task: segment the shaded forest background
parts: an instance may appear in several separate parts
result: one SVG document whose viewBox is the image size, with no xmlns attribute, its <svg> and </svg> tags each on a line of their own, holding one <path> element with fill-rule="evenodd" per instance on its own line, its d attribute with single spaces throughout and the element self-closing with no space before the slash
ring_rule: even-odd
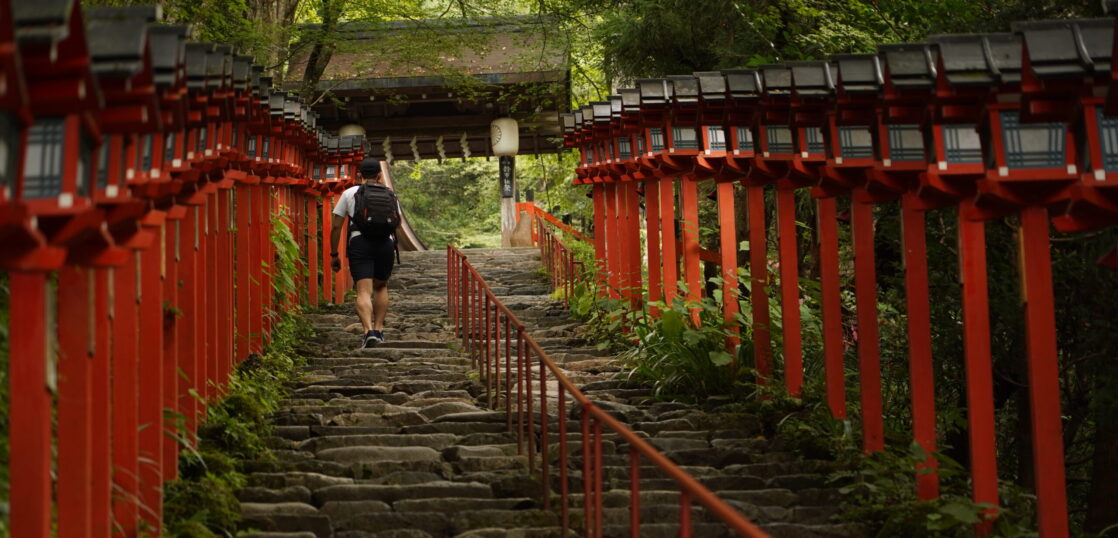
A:
<svg viewBox="0 0 1118 538">
<path fill-rule="evenodd" d="M 375 25 L 402 19 L 425 21 L 434 27 L 469 18 L 534 15 L 549 21 L 550 38 L 563 43 L 569 52 L 574 106 L 600 99 L 636 78 L 822 57 L 839 52 L 872 52 L 876 43 L 919 40 L 936 33 L 1007 31 L 1014 20 L 1097 16 L 1102 14 L 1098 0 L 295 0 L 163 0 L 166 19 L 195 25 L 197 39 L 230 43 L 267 65 L 278 82 L 292 77 L 304 80 L 302 96 L 309 101 L 331 97 L 318 80 L 332 52 L 344 46 L 336 32 L 347 24 Z M 1095 262 L 1118 245 L 1118 232 L 1111 230 L 1054 237 L 1053 251 L 1071 514 L 1076 527 L 1096 532 L 1115 522 L 1118 512 L 1118 299 L 1118 273 Z M 1029 446 L 1027 389 L 1014 221 L 1008 218 L 988 225 L 992 334 L 999 429 L 1000 476 L 1023 486 L 1032 486 L 1033 474 Z M 496 162 L 468 161 L 398 163 L 394 172 L 405 205 L 423 237 L 434 247 L 450 242 L 485 245 L 497 230 Z M 935 321 L 934 340 L 941 445 L 956 460 L 966 463 L 966 420 L 954 212 L 938 211 L 928 214 L 928 234 Z M 904 443 L 910 436 L 903 283 L 896 207 L 888 204 L 877 209 L 877 246 L 882 323 L 882 369 L 891 441 Z M 570 154 L 518 160 L 520 188 L 534 188 L 537 199 L 562 213 L 589 216 L 591 206 L 584 190 L 570 186 L 575 158 Z M 401 61 L 432 62 L 431 48 L 469 46 L 461 42 L 433 41 L 427 36 L 400 45 Z M 814 278 L 811 247 L 814 238 L 804 232 L 804 278 Z M 302 73 L 288 73 L 289 60 L 305 53 L 315 58 Z M 800 202 L 800 219 L 810 223 L 815 216 L 809 199 Z M 852 283 L 851 253 L 843 251 L 845 281 Z M 113 0 L 95 0 L 87 4 L 151 3 Z M 846 315 L 848 334 L 853 332 L 853 315 Z M 709 206 L 703 224 L 713 223 Z M 849 376 L 856 378 L 852 353 Z"/>
</svg>

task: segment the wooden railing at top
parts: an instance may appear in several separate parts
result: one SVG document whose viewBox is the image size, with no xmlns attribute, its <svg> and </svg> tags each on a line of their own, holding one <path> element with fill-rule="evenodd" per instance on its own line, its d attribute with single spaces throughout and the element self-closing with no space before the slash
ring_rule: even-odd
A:
<svg viewBox="0 0 1118 538">
<path fill-rule="evenodd" d="M 567 405 L 569 397 L 580 410 L 583 498 L 583 536 L 603 537 L 603 431 L 614 433 L 629 445 L 630 523 L 631 537 L 640 537 L 640 469 L 642 457 L 676 482 L 680 490 L 679 505 L 680 536 L 692 537 L 691 506 L 697 502 L 740 536 L 759 538 L 769 536 L 630 429 L 597 406 L 575 386 L 528 332 L 526 327 L 499 299 L 462 252 L 453 246 L 447 246 L 448 312 L 455 329 L 486 385 L 490 409 L 505 409 L 507 429 L 516 433 L 518 454 L 527 452 L 529 471 L 538 474 L 544 490 L 543 508 L 551 509 L 551 446 L 557 444 L 559 507 L 563 536 L 571 529 L 570 512 L 569 469 L 571 461 L 568 442 Z M 554 381 L 559 389 L 555 406 L 558 433 L 554 442 L 550 433 L 551 409 L 547 383 Z M 537 386 L 539 413 L 534 411 Z M 539 424 L 539 442 L 536 433 L 537 415 Z"/>
</svg>

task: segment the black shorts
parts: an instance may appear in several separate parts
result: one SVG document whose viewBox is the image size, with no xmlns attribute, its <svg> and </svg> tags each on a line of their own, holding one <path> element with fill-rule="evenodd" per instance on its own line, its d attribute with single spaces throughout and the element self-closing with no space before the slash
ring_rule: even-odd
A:
<svg viewBox="0 0 1118 538">
<path fill-rule="evenodd" d="M 347 256 L 352 277 L 355 282 L 366 279 L 388 280 L 392 272 L 395 259 L 395 242 L 391 237 L 383 240 L 371 240 L 362 235 L 358 235 L 350 238 L 347 247 Z"/>
</svg>

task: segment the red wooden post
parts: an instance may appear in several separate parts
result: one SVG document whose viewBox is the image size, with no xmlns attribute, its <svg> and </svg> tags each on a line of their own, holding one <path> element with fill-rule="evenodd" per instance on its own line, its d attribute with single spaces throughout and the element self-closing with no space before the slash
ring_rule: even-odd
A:
<svg viewBox="0 0 1118 538">
<path fill-rule="evenodd" d="M 251 256 L 249 222 L 251 199 L 251 187 L 246 183 L 242 183 L 235 189 L 236 203 L 236 232 L 235 236 L 236 280 L 236 305 L 237 323 L 236 354 L 235 359 L 238 363 L 246 358 L 252 350 L 251 307 L 251 289 L 250 278 Z"/>
<path fill-rule="evenodd" d="M 621 231 L 624 207 L 618 192 L 620 185 L 611 179 L 605 186 L 606 197 L 607 225 L 607 260 L 609 291 L 609 296 L 615 299 L 625 297 L 626 292 L 622 276 L 626 259 L 623 252 Z"/>
<path fill-rule="evenodd" d="M 661 236 L 660 232 L 659 197 L 659 184 L 655 179 L 644 182 L 646 229 L 646 252 L 648 268 L 648 300 L 653 303 L 663 300 L 663 290 L 660 246 Z M 650 312 L 654 317 L 659 315 L 659 307 L 651 307 Z"/>
<path fill-rule="evenodd" d="M 252 305 L 250 318 L 252 341 L 252 351 L 258 353 L 262 351 L 264 342 L 263 323 L 264 308 L 263 297 L 263 271 L 262 266 L 263 260 L 260 237 L 263 226 L 260 217 L 264 200 L 262 183 L 251 186 L 251 198 L 249 222 L 250 233 L 248 240 L 250 253 L 249 260 L 250 292 Z"/>
<path fill-rule="evenodd" d="M 790 397 L 800 397 L 803 381 L 802 341 L 800 310 L 798 255 L 798 238 L 795 217 L 795 189 L 777 186 L 776 192 L 778 237 L 779 241 L 780 284 L 781 292 L 782 326 L 785 376 L 785 385 Z"/>
<path fill-rule="evenodd" d="M 219 314 L 219 304 L 221 297 L 217 275 L 219 270 L 218 257 L 217 202 L 216 187 L 212 185 L 207 185 L 206 204 L 203 208 L 206 220 L 204 247 L 206 251 L 205 279 L 206 293 L 205 315 L 207 326 L 206 370 L 207 376 L 207 401 L 214 401 L 220 398 L 221 367 L 220 362 L 220 342 L 221 322 Z"/>
<path fill-rule="evenodd" d="M 195 206 L 196 229 L 194 261 L 196 270 L 194 283 L 196 291 L 195 307 L 197 313 L 195 325 L 195 356 L 193 360 L 195 372 L 195 380 L 194 385 L 199 398 L 206 402 L 210 401 L 210 383 L 212 374 L 209 364 L 210 334 L 211 320 L 208 313 L 208 305 L 212 294 L 208 284 L 209 256 L 207 228 L 208 222 L 208 209 L 206 203 L 209 197 L 203 192 L 197 192 L 193 201 L 200 205 Z M 205 406 L 200 404 L 200 422 Z"/>
<path fill-rule="evenodd" d="M 217 220 L 218 234 L 217 276 L 218 280 L 220 336 L 219 340 L 220 348 L 219 359 L 221 363 L 221 376 L 219 380 L 223 387 L 226 382 L 232 367 L 235 363 L 234 348 L 234 329 L 235 325 L 234 312 L 233 254 L 232 223 L 230 217 L 232 190 L 232 180 L 225 181 L 218 192 Z"/>
<path fill-rule="evenodd" d="M 178 304 L 183 314 L 178 324 L 184 336 L 178 340 L 179 365 L 183 372 L 183 376 L 178 376 L 178 408 L 184 416 L 187 430 L 192 433 L 196 431 L 198 414 L 198 403 L 191 392 L 197 392 L 199 385 L 197 361 L 200 354 L 195 336 L 199 325 L 202 321 L 198 309 L 198 269 L 196 252 L 198 217 L 198 206 L 188 206 L 184 217 L 180 224 L 179 239 L 179 278 L 181 285 L 177 287 Z"/>
<path fill-rule="evenodd" d="M 702 276 L 699 263 L 699 230 L 697 182 L 690 178 L 684 177 L 681 182 L 681 192 L 682 218 L 681 224 L 682 254 L 684 270 L 684 280 L 687 290 L 687 302 L 692 303 L 698 303 L 702 297 Z M 691 308 L 692 320 L 697 326 L 700 322 L 698 306 L 696 306 Z"/>
<path fill-rule="evenodd" d="M 89 450 L 92 434 L 90 422 L 91 358 L 90 303 L 93 299 L 91 295 L 92 269 L 66 265 L 59 271 L 58 290 L 58 343 L 60 352 L 58 371 L 58 473 L 57 489 L 58 511 L 58 531 L 61 536 L 90 536 L 91 518 L 91 495 L 92 461 Z"/>
<path fill-rule="evenodd" d="M 118 534 L 128 536 L 136 535 L 139 515 L 138 502 L 140 492 L 138 476 L 139 470 L 139 421 L 138 409 L 139 397 L 139 356 L 137 268 L 141 257 L 134 251 L 124 264 L 114 271 L 113 337 L 112 342 L 112 479 L 116 492 L 113 496 L 113 522 L 119 529 Z"/>
<path fill-rule="evenodd" d="M 332 302 L 332 292 L 333 286 L 331 285 L 333 272 L 331 266 L 331 258 L 330 254 L 333 247 L 331 243 L 332 230 L 332 219 L 333 197 L 328 195 L 323 198 L 322 207 L 322 227 L 321 234 L 322 240 L 321 244 L 322 252 L 322 302 L 327 303 Z"/>
<path fill-rule="evenodd" d="M 92 416 L 90 426 L 92 439 L 91 452 L 91 483 L 92 493 L 91 534 L 94 538 L 110 536 L 112 519 L 111 508 L 111 489 L 110 384 L 110 352 L 111 344 L 109 291 L 111 272 L 107 267 L 94 268 L 93 301 L 93 326 L 94 350 L 91 365 L 91 390 Z"/>
<path fill-rule="evenodd" d="M 308 195 L 305 200 L 309 207 L 306 216 L 309 236 L 307 246 L 308 292 L 309 307 L 317 308 L 319 304 L 319 250 L 318 223 L 319 215 L 317 198 Z"/>
<path fill-rule="evenodd" d="M 936 433 L 934 375 L 932 352 L 930 307 L 928 292 L 928 273 L 924 213 L 919 210 L 920 202 L 916 194 L 911 192 L 904 195 L 901 202 L 901 226 L 906 295 L 907 327 L 914 439 L 930 456 L 917 467 L 917 494 L 920 499 L 933 499 L 939 496 L 938 475 L 926 471 L 937 466 L 936 459 L 930 455 L 936 451 Z"/>
<path fill-rule="evenodd" d="M 746 187 L 748 209 L 750 248 L 751 297 L 753 324 L 754 356 L 755 366 L 758 371 L 758 383 L 764 384 L 772 375 L 772 360 L 768 287 L 767 247 L 764 196 L 764 187 L 752 184 Z"/>
<path fill-rule="evenodd" d="M 46 537 L 51 535 L 52 490 L 51 471 L 51 395 L 47 385 L 47 366 L 49 362 L 46 331 L 47 323 L 47 273 L 12 271 L 9 275 L 11 310 L 21 313 L 9 319 L 10 355 L 10 463 L 11 512 L 10 521 L 12 536 Z"/>
<path fill-rule="evenodd" d="M 740 340 L 740 327 L 736 320 L 740 309 L 738 293 L 738 269 L 737 256 L 738 252 L 734 195 L 734 184 L 730 182 L 719 182 L 717 186 L 717 195 L 720 237 L 721 277 L 723 281 L 723 319 L 732 336 L 727 339 L 728 352 L 735 353 Z"/>
<path fill-rule="evenodd" d="M 186 207 L 177 204 L 167 210 L 166 223 L 164 228 L 163 265 L 164 277 L 162 281 L 164 304 L 170 309 L 164 312 L 163 332 L 163 350 L 164 372 L 162 381 L 163 399 L 162 408 L 172 414 L 180 411 L 178 393 L 179 345 L 178 332 L 183 311 L 179 298 L 179 278 L 180 244 L 182 232 L 182 219 L 186 213 Z M 177 478 L 178 458 L 178 443 L 173 441 L 178 432 L 176 422 L 168 419 L 164 424 L 163 457 L 163 477 L 166 482 Z"/>
<path fill-rule="evenodd" d="M 606 254 L 608 230 L 606 208 L 606 200 L 605 185 L 597 182 L 593 187 L 594 221 L 595 232 L 594 239 L 597 280 L 599 286 L 605 286 L 608 281 L 608 269 L 606 263 L 607 258 Z M 601 288 L 598 293 L 605 293 Z"/>
<path fill-rule="evenodd" d="M 859 386 L 862 408 L 863 446 L 866 452 L 881 451 L 884 447 L 884 433 L 879 348 L 879 337 L 876 292 L 876 273 L 875 268 L 873 206 L 869 203 L 855 199 L 851 203 L 855 274 L 855 286 L 857 317 L 857 347 L 859 359 Z"/>
<path fill-rule="evenodd" d="M 973 201 L 965 201 L 960 205 L 958 213 L 960 279 L 962 284 L 962 309 L 964 329 L 964 352 L 969 430 L 970 468 L 973 486 L 973 498 L 976 503 L 998 504 L 999 493 L 997 475 L 996 430 L 993 391 L 986 253 L 985 224 L 973 217 L 974 209 Z M 984 533 L 990 531 L 990 524 L 980 525 L 979 530 Z"/>
<path fill-rule="evenodd" d="M 139 416 L 141 501 L 146 509 L 140 515 L 148 525 L 158 529 L 161 524 L 163 475 L 162 470 L 163 446 L 163 393 L 162 378 L 164 373 L 162 352 L 163 326 L 162 260 L 163 252 L 165 213 L 151 210 L 142 222 L 143 227 L 154 235 L 154 239 L 149 247 L 142 251 L 139 276 L 140 326 L 140 344 L 139 375 L 140 389 Z"/>
<path fill-rule="evenodd" d="M 1027 344 L 1031 426 L 1039 515 L 1039 530 L 1042 537 L 1068 536 L 1067 503 L 1059 385 L 1060 377 L 1056 342 L 1054 302 L 1052 286 L 1048 213 L 1044 207 L 1028 207 L 1020 210 L 1019 249 L 1019 262 L 1025 306 L 1026 340 Z"/>
<path fill-rule="evenodd" d="M 659 191 L 660 201 L 661 264 L 663 273 L 662 280 L 664 291 L 663 297 L 666 305 L 670 309 L 678 293 L 679 269 L 679 260 L 677 256 L 677 243 L 675 222 L 674 178 L 666 176 L 660 179 Z"/>
<path fill-rule="evenodd" d="M 627 285 L 629 290 L 631 307 L 635 310 L 640 309 L 643 298 L 642 266 L 640 212 L 640 200 L 637 190 L 637 182 L 630 181 L 622 184 L 627 206 L 627 225 L 624 242 L 627 251 L 628 277 Z"/>
<path fill-rule="evenodd" d="M 817 207 L 821 277 L 824 359 L 827 401 L 832 414 L 837 419 L 846 419 L 844 382 L 845 376 L 843 355 L 844 351 L 840 294 L 838 239 L 836 201 L 832 196 L 817 199 Z"/>
</svg>

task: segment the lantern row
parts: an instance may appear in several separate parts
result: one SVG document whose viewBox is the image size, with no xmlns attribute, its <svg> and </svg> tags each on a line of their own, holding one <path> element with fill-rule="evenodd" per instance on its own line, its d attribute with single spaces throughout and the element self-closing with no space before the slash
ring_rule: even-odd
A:
<svg viewBox="0 0 1118 538">
<path fill-rule="evenodd" d="M 340 302 L 349 283 L 345 272 L 329 276 L 331 200 L 352 183 L 365 152 L 365 136 L 335 136 L 318 127 L 316 114 L 294 96 L 275 90 L 263 67 L 225 45 L 190 42 L 187 27 L 159 24 L 159 7 L 81 9 L 78 1 L 0 2 L 0 269 L 7 274 L 10 293 L 10 468 L 12 536 L 83 536 L 136 535 L 161 528 L 163 485 L 177 476 L 179 440 L 192 438 L 209 402 L 222 397 L 232 368 L 251 354 L 262 352 L 280 312 L 321 300 Z M 296 276 L 296 289 L 278 297 L 274 289 L 277 253 L 272 239 L 275 225 L 288 228 L 300 250 L 301 276 Z"/>
<path fill-rule="evenodd" d="M 930 36 L 926 43 L 879 45 L 877 54 L 841 54 L 824 61 L 808 61 L 641 80 L 604 100 L 561 115 L 565 144 L 581 153 L 575 184 L 593 185 L 598 275 L 604 292 L 639 307 L 644 299 L 671 304 L 684 291 L 689 302 L 698 300 L 703 290 L 701 260 L 722 266 L 725 321 L 737 332 L 738 296 L 734 185 L 741 182 L 747 192 L 753 351 L 760 384 L 773 375 L 769 312 L 765 188 L 775 189 L 785 385 L 790 394 L 799 395 L 803 381 L 795 191 L 809 188 L 817 206 L 826 399 L 835 418 L 846 418 L 837 198 L 849 198 L 854 257 L 860 393 L 864 447 L 870 452 L 884 448 L 874 254 L 874 204 L 900 202 L 902 223 L 899 233 L 903 243 L 915 441 L 931 453 L 937 448 L 924 213 L 953 207 L 958 213 L 971 465 L 976 502 L 998 504 L 984 229 L 984 220 L 1017 215 L 1028 352 L 1029 389 L 1041 536 L 1068 535 L 1048 223 L 1064 231 L 1100 228 L 1118 221 L 1118 93 L 1113 19 L 1018 22 L 1011 33 Z M 698 248 L 698 181 L 714 179 L 719 209 L 720 252 Z M 922 499 L 939 495 L 935 472 L 919 472 L 918 485 Z M 643 195 L 648 243 L 642 260 L 640 210 Z M 643 263 L 649 267 L 647 283 L 642 282 Z M 934 457 L 920 465 L 934 470 Z"/>
</svg>

